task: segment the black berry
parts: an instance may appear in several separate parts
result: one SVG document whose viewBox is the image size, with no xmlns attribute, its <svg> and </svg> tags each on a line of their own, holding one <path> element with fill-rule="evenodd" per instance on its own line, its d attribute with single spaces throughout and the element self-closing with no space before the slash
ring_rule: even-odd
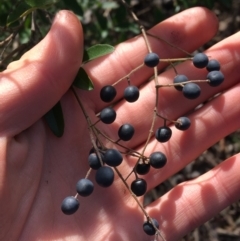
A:
<svg viewBox="0 0 240 241">
<path fill-rule="evenodd" d="M 143 229 L 145 233 L 151 236 L 151 235 L 155 235 L 156 231 L 154 227 L 150 221 L 145 221 L 143 225 Z M 151 220 L 156 227 L 158 230 L 159 228 L 159 224 L 157 220 L 152 218 Z"/>
<path fill-rule="evenodd" d="M 121 164 L 123 160 L 122 154 L 117 150 L 115 149 L 109 149 L 105 152 L 104 156 L 104 160 L 106 164 L 110 166 L 115 167 Z"/>
<path fill-rule="evenodd" d="M 90 167 L 95 170 L 96 170 L 101 167 L 101 163 L 100 160 L 95 152 L 94 152 L 90 154 L 88 158 L 88 162 Z M 103 158 L 103 154 L 102 157 L 102 161 L 104 162 Z"/>
<path fill-rule="evenodd" d="M 136 166 L 136 172 L 140 175 L 144 175 L 148 173 L 150 169 L 150 163 L 147 163 L 143 162 L 145 163 L 138 163 Z"/>
<path fill-rule="evenodd" d="M 193 63 L 195 67 L 200 68 L 205 68 L 207 65 L 209 60 L 207 55 L 203 53 L 197 53 L 193 58 Z"/>
<path fill-rule="evenodd" d="M 95 175 L 95 179 L 98 184 L 99 185 L 103 187 L 107 187 L 111 186 L 114 180 L 114 172 L 111 167 L 107 166 L 103 166 L 101 167 L 97 170 Z"/>
<path fill-rule="evenodd" d="M 79 206 L 79 202 L 76 198 L 72 196 L 69 196 L 65 198 L 62 203 L 61 208 L 62 212 L 67 215 L 70 215 L 74 213 L 78 210 Z"/>
<path fill-rule="evenodd" d="M 181 117 L 177 119 L 177 123 L 175 123 L 175 127 L 180 130 L 186 130 L 190 127 L 191 123 L 190 119 L 186 117 Z"/>
<path fill-rule="evenodd" d="M 209 61 L 206 68 L 209 72 L 212 71 L 216 70 L 220 70 L 220 66 L 221 67 L 219 62 L 217 60 L 213 59 L 209 60 Z"/>
<path fill-rule="evenodd" d="M 126 87 L 124 91 L 124 97 L 126 101 L 130 102 L 134 102 L 139 98 L 140 92 L 139 94 L 139 89 L 135 86 L 131 85 L 127 87 Z"/>
<path fill-rule="evenodd" d="M 100 119 L 103 123 L 108 124 L 109 124 L 113 123 L 116 118 L 116 113 L 114 109 L 109 107 L 107 107 L 103 109 L 100 113 Z"/>
<path fill-rule="evenodd" d="M 167 163 L 167 159 L 165 155 L 166 154 L 164 154 L 161 152 L 154 152 L 150 155 L 149 160 L 149 162 L 152 167 L 158 169 L 163 167 Z"/>
<path fill-rule="evenodd" d="M 155 53 L 149 53 L 149 55 L 148 53 L 144 59 L 144 64 L 147 66 L 152 68 L 157 66 L 160 60 L 159 61 L 159 56 Z"/>
<path fill-rule="evenodd" d="M 176 75 L 174 78 L 174 83 L 180 83 L 185 82 L 189 80 L 187 77 L 188 76 L 182 75 Z M 182 91 L 183 87 L 184 86 L 177 85 L 179 86 L 174 86 L 178 91 Z"/>
<path fill-rule="evenodd" d="M 182 90 L 184 96 L 189 99 L 195 99 L 199 97 L 201 93 L 201 88 L 195 83 L 189 83 L 185 84 Z"/>
<path fill-rule="evenodd" d="M 172 131 L 169 127 L 165 126 L 163 126 L 159 128 L 156 131 L 155 135 L 156 139 L 160 142 L 164 142 L 168 141 L 171 137 L 172 135 Z"/>
<path fill-rule="evenodd" d="M 76 185 L 76 189 L 79 195 L 85 197 L 91 195 L 92 191 L 93 193 L 94 187 L 94 186 L 91 180 L 87 179 L 80 179 L 77 183 Z"/>
<path fill-rule="evenodd" d="M 147 183 L 144 179 L 140 178 L 138 178 L 132 182 L 131 185 L 131 189 L 133 193 L 137 196 L 141 196 L 145 194 L 147 190 Z"/>
<path fill-rule="evenodd" d="M 129 141 L 133 136 L 135 131 L 132 125 L 128 124 L 125 124 L 121 126 L 118 131 L 118 135 L 121 140 L 125 141 Z"/>
<path fill-rule="evenodd" d="M 106 85 L 108 86 L 104 86 L 101 90 L 100 93 L 100 97 L 102 101 L 107 102 L 111 102 L 115 97 L 117 93 L 116 89 L 114 89 L 116 88 L 110 85 Z"/>
<path fill-rule="evenodd" d="M 213 87 L 218 86 L 224 81 L 224 76 L 221 71 L 214 70 L 214 71 L 209 72 L 207 76 L 207 78 L 209 81 L 209 85 Z"/>
</svg>

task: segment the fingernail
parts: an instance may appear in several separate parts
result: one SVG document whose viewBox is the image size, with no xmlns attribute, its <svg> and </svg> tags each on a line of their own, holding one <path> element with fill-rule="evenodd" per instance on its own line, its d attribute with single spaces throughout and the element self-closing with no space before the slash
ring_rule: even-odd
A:
<svg viewBox="0 0 240 241">
<path fill-rule="evenodd" d="M 66 10 L 62 10 L 58 12 L 57 12 L 54 18 L 53 23 L 53 24 L 58 20 L 61 18 L 64 19 L 64 18 L 67 19 L 72 16 L 69 15 L 75 16 L 75 15 L 72 11 Z"/>
</svg>

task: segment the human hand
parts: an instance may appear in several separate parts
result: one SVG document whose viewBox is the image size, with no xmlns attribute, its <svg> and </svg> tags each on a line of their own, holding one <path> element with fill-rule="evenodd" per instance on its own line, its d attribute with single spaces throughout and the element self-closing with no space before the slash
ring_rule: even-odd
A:
<svg viewBox="0 0 240 241">
<path fill-rule="evenodd" d="M 114 185 L 104 190 L 96 185 L 93 194 L 87 198 L 80 198 L 80 209 L 72 216 L 65 216 L 60 209 L 61 203 L 65 196 L 74 195 L 76 182 L 85 176 L 88 169 L 87 159 L 91 144 L 86 121 L 72 92 L 68 90 L 81 63 L 83 39 L 80 23 L 72 13 L 63 10 L 55 20 L 51 30 L 44 40 L 28 52 L 18 61 L 11 64 L 8 69 L 0 74 L 1 106 L 0 129 L 1 136 L 0 197 L 0 223 L 1 227 L 0 240 L 98 240 L 151 240 L 142 232 L 143 214 L 119 179 L 115 177 Z M 181 169 L 206 149 L 224 136 L 239 128 L 240 106 L 236 104 L 240 88 L 238 72 L 240 49 L 238 33 L 213 47 L 206 53 L 220 61 L 226 81 L 219 87 L 211 88 L 206 84 L 202 85 L 202 95 L 196 100 L 185 100 L 174 88 L 162 89 L 159 101 L 162 113 L 172 119 L 182 116 L 213 95 L 221 91 L 223 94 L 208 103 L 202 108 L 188 115 L 192 122 L 191 128 L 184 133 L 173 128 L 173 135 L 170 141 L 163 145 L 152 139 L 147 149 L 149 154 L 155 150 L 162 150 L 168 158 L 168 164 L 161 170 L 152 170 L 146 177 L 149 190 Z M 178 240 L 184 235 L 210 218 L 239 198 L 238 186 L 240 179 L 238 174 L 240 154 L 230 158 L 209 172 L 193 180 L 179 185 L 146 208 L 148 213 L 159 221 L 160 229 L 167 241 Z M 85 68 L 93 80 L 95 88 L 92 92 L 77 91 L 91 119 L 106 105 L 100 101 L 99 92 L 102 86 L 113 83 L 139 65 L 147 51 L 143 39 L 138 37 L 119 45 L 112 54 L 88 63 Z M 195 8 L 181 13 L 154 27 L 151 32 L 188 51 L 192 52 L 213 37 L 217 29 L 217 20 L 207 9 Z M 118 117 L 112 125 L 102 125 L 102 130 L 114 139 L 120 125 L 131 120 L 136 134 L 130 142 L 130 147 L 140 151 L 150 128 L 155 98 L 155 85 L 150 82 L 142 87 L 139 101 L 130 104 L 120 100 L 116 107 Z M 65 131 L 63 137 L 58 138 L 53 135 L 41 118 L 60 98 L 65 118 Z M 182 55 L 182 53 L 154 39 L 150 39 L 152 47 L 163 59 Z M 180 65 L 177 69 L 191 78 L 205 78 L 205 71 L 193 69 L 189 61 Z M 139 86 L 151 75 L 151 71 L 144 69 L 134 73 L 131 79 L 132 83 Z M 123 175 L 128 175 L 135 162 L 130 158 L 122 163 L 119 169 Z M 174 75 L 173 71 L 169 70 L 160 75 L 160 83 L 171 83 Z M 121 99 L 124 83 L 119 85 L 117 98 Z M 162 123 L 162 119 L 157 119 L 156 127 Z M 91 173 L 90 178 L 94 179 Z"/>
</svg>

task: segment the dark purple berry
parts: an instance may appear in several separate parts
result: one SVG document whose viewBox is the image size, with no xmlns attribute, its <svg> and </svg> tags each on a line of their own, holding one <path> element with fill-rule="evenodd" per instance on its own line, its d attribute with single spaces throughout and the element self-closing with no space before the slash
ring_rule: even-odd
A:
<svg viewBox="0 0 240 241">
<path fill-rule="evenodd" d="M 77 182 L 76 187 L 76 189 L 79 195 L 85 197 L 91 195 L 92 191 L 93 193 L 94 187 L 93 182 L 91 180 L 87 179 L 81 179 Z"/>
<path fill-rule="evenodd" d="M 181 117 L 177 119 L 177 123 L 175 123 L 175 127 L 180 130 L 186 130 L 190 127 L 191 123 L 190 119 L 186 117 Z"/>
<path fill-rule="evenodd" d="M 201 88 L 195 83 L 189 83 L 185 84 L 182 90 L 184 96 L 189 99 L 195 99 L 199 97 L 201 93 Z"/>
<path fill-rule="evenodd" d="M 95 170 L 96 170 L 101 167 L 101 163 L 100 160 L 95 152 L 94 152 L 90 154 L 88 158 L 88 162 L 90 167 Z M 102 157 L 102 161 L 104 162 L 103 158 L 103 154 Z"/>
<path fill-rule="evenodd" d="M 209 60 L 207 55 L 203 53 L 197 53 L 193 58 L 193 63 L 195 67 L 200 68 L 205 68 L 207 65 Z"/>
<path fill-rule="evenodd" d="M 79 202 L 76 198 L 72 196 L 69 196 L 65 198 L 62 203 L 61 208 L 62 212 L 67 215 L 70 215 L 74 213 L 78 210 L 79 206 Z"/>
<path fill-rule="evenodd" d="M 172 131 L 169 127 L 165 126 L 163 126 L 159 128 L 156 130 L 155 136 L 156 138 L 159 142 L 166 142 L 170 139 L 172 135 Z"/>
<path fill-rule="evenodd" d="M 148 53 L 144 59 L 144 64 L 147 66 L 152 68 L 157 66 L 160 60 L 159 61 L 159 56 L 155 53 L 149 53 L 149 55 Z"/>
<path fill-rule="evenodd" d="M 141 196 L 145 194 L 147 190 L 147 183 L 144 179 L 138 178 L 132 182 L 131 185 L 131 191 L 137 196 Z"/>
<path fill-rule="evenodd" d="M 185 82 L 189 80 L 187 77 L 188 76 L 182 75 L 178 75 L 174 77 L 174 83 L 180 83 Z M 174 86 L 178 91 L 182 91 L 183 87 L 184 86 L 177 85 L 179 86 Z"/>
<path fill-rule="evenodd" d="M 143 175 L 147 174 L 150 170 L 150 164 L 148 163 L 142 162 L 144 163 L 138 163 L 136 166 L 136 171 L 139 175 Z"/>
<path fill-rule="evenodd" d="M 213 59 L 211 59 L 211 61 L 210 59 L 206 68 L 209 72 L 212 71 L 216 70 L 220 70 L 221 67 L 219 62 L 217 60 Z"/>
<path fill-rule="evenodd" d="M 116 113 L 114 109 L 109 107 L 107 107 L 103 109 L 100 113 L 100 119 L 103 123 L 108 124 L 109 124 L 113 123 L 116 118 Z"/>
<path fill-rule="evenodd" d="M 122 163 L 123 159 L 122 155 L 118 150 L 114 149 L 109 149 L 105 152 L 104 156 L 104 160 L 107 165 L 114 167 L 118 166 Z"/>
<path fill-rule="evenodd" d="M 214 70 L 214 71 L 209 72 L 207 76 L 208 81 L 209 80 L 208 84 L 209 82 L 209 85 L 213 87 L 218 86 L 224 81 L 224 76 L 221 71 Z"/>
<path fill-rule="evenodd" d="M 125 141 L 129 141 L 133 136 L 135 131 L 132 125 L 128 124 L 125 124 L 121 126 L 118 131 L 118 135 L 121 140 Z"/>
<path fill-rule="evenodd" d="M 166 158 L 165 154 L 164 154 L 161 152 L 153 152 L 150 156 L 149 158 L 149 162 L 152 167 L 158 169 L 164 167 L 167 162 L 167 158 Z"/>
<path fill-rule="evenodd" d="M 111 186 L 114 180 L 114 172 L 111 167 L 107 166 L 103 166 L 101 167 L 97 170 L 95 175 L 95 179 L 99 186 L 100 185 L 102 187 L 107 187 Z"/>
<path fill-rule="evenodd" d="M 101 90 L 100 93 L 100 97 L 102 101 L 107 102 L 111 102 L 115 97 L 117 93 L 115 87 L 114 87 L 110 85 L 106 85 L 108 86 L 104 86 Z"/>
<path fill-rule="evenodd" d="M 150 221 L 145 221 L 143 225 L 143 229 L 146 234 L 152 236 L 150 235 L 155 235 L 156 231 L 154 227 Z M 156 227 L 158 230 L 159 228 L 159 224 L 157 220 L 153 218 L 151 220 Z"/>
<path fill-rule="evenodd" d="M 124 97 L 126 101 L 130 102 L 134 102 L 139 98 L 140 92 L 139 94 L 139 89 L 135 86 L 131 85 L 127 87 L 126 87 L 124 91 Z"/>
</svg>

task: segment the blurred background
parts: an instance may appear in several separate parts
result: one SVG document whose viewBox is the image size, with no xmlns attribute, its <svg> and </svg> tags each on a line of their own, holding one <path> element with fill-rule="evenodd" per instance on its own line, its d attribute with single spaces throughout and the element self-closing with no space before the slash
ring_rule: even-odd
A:
<svg viewBox="0 0 240 241">
<path fill-rule="evenodd" d="M 10 0 L 0 0 L 0 71 L 4 70 L 8 64 L 14 60 L 19 59 L 21 55 L 37 43 L 45 36 L 51 25 L 55 12 L 61 9 L 69 9 L 73 11 L 77 14 L 83 25 L 85 36 L 85 44 L 86 48 L 99 43 L 103 43 L 115 45 L 140 33 L 138 25 L 135 23 L 126 9 L 120 1 L 98 0 L 22 0 L 16 1 Z M 221 0 L 217 1 L 211 0 L 127 0 L 128 3 L 147 30 L 159 22 L 171 16 L 188 8 L 196 6 L 203 6 L 209 8 L 216 14 L 219 19 L 219 30 L 217 34 L 211 41 L 198 49 L 202 51 L 223 39 L 240 30 L 240 0 Z M 195 160 L 178 173 L 148 193 L 145 198 L 145 204 L 150 203 L 179 183 L 195 178 L 211 169 L 227 158 L 240 151 L 240 129 L 220 141 L 211 147 Z M 181 241 L 202 241 L 206 240 L 215 241 L 240 241 L 240 202 L 236 202 L 227 208 L 210 220 L 184 237 Z"/>
</svg>

